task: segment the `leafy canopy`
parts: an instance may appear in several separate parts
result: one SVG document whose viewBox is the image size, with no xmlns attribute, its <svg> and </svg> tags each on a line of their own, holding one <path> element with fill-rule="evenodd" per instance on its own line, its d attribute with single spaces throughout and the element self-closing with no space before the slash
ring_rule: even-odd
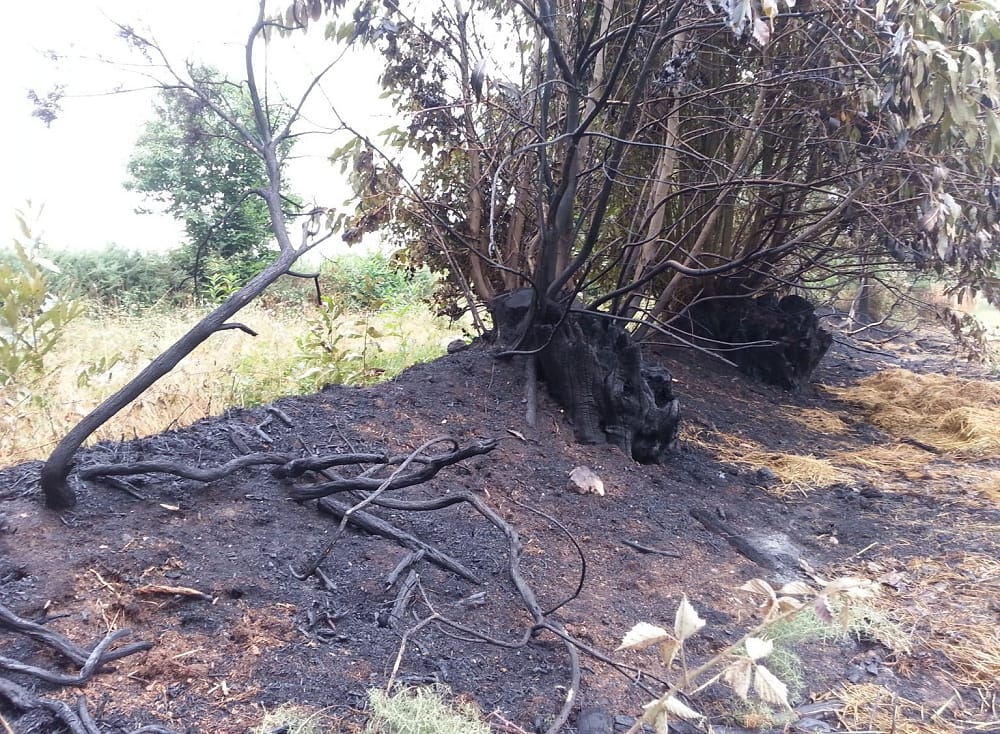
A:
<svg viewBox="0 0 1000 734">
<path fill-rule="evenodd" d="M 170 87 L 161 90 L 153 119 L 146 124 L 129 161 L 127 188 L 141 192 L 183 223 L 187 237 L 184 266 L 197 293 L 204 289 L 211 278 L 220 274 L 242 282 L 255 275 L 272 256 L 268 245 L 273 236 L 266 202 L 256 193 L 267 184 L 267 170 L 259 154 L 236 134 L 231 124 L 214 112 L 204 98 L 184 88 Z M 190 72 L 196 86 L 209 98 L 229 112 L 235 122 L 253 130 L 253 109 L 247 87 L 223 80 L 213 69 L 197 68 Z M 289 138 L 280 151 L 284 159 L 293 144 Z M 272 130 L 282 121 L 277 114 L 271 121 Z"/>
</svg>

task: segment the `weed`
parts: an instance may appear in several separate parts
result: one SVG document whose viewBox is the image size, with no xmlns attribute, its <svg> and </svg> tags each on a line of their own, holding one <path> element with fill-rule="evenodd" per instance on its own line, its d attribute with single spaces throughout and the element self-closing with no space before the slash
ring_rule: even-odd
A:
<svg viewBox="0 0 1000 734">
<path fill-rule="evenodd" d="M 696 695 L 717 682 L 728 684 L 741 702 L 745 718 L 760 722 L 767 720 L 766 709 L 791 710 L 789 700 L 793 686 L 802 686 L 801 663 L 787 646 L 817 632 L 817 622 L 828 624 L 837 621 L 843 629 L 851 626 L 853 604 L 874 594 L 875 584 L 859 579 L 847 577 L 821 583 L 818 590 L 803 582 L 788 583 L 776 591 L 766 581 L 754 579 L 740 588 L 763 598 L 763 620 L 735 643 L 694 668 L 688 658 L 685 643 L 706 625 L 685 596 L 677 609 L 672 631 L 643 621 L 627 632 L 618 650 L 658 647 L 661 665 L 669 672 L 678 667 L 677 680 L 660 696 L 646 705 L 644 714 L 627 733 L 634 734 L 645 724 L 654 724 L 658 731 L 667 731 L 668 721 L 679 719 L 705 723 L 705 717 L 694 708 Z"/>
<path fill-rule="evenodd" d="M 270 734 L 276 731 L 281 731 L 287 734 L 336 734 L 340 728 L 329 728 L 336 723 L 324 714 L 323 710 L 316 710 L 293 703 L 286 703 L 265 714 L 260 724 L 253 729 L 251 734 Z"/>
<path fill-rule="evenodd" d="M 462 704 L 448 700 L 446 690 L 440 687 L 414 687 L 401 689 L 391 695 L 377 689 L 369 690 L 370 719 L 365 731 L 369 734 L 489 734 L 490 728 L 482 719 L 477 708 L 471 704 Z"/>
</svg>

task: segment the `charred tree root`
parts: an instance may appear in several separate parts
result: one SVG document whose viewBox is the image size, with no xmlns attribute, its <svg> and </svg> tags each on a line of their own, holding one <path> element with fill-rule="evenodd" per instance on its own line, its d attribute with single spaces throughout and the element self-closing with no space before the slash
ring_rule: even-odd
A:
<svg viewBox="0 0 1000 734">
<path fill-rule="evenodd" d="M 676 450 L 679 430 L 679 404 L 672 391 L 672 377 L 664 368 L 643 366 L 640 347 L 624 329 L 601 313 L 551 302 L 535 307 L 533 289 L 521 289 L 499 296 L 489 304 L 497 329 L 497 338 L 501 345 L 523 344 L 537 364 L 539 374 L 551 395 L 568 413 L 573 423 L 576 440 L 582 443 L 612 443 L 640 463 L 662 463 Z"/>
<path fill-rule="evenodd" d="M 397 474 L 386 489 L 397 489 L 425 482 L 432 478 L 443 468 L 471 457 L 488 453 L 497 447 L 498 441 L 494 439 L 478 441 L 462 448 L 451 438 L 434 441 L 450 441 L 453 451 L 427 456 L 392 456 L 382 453 L 357 453 L 301 458 L 278 453 L 256 453 L 238 457 L 220 466 L 203 468 L 167 461 L 151 461 L 126 464 L 99 464 L 82 468 L 78 473 L 80 479 L 93 480 L 105 477 L 160 473 L 203 482 L 217 481 L 245 468 L 264 465 L 274 465 L 273 474 L 282 479 L 296 478 L 308 472 L 319 472 L 333 467 L 357 464 L 377 464 L 385 467 L 409 463 L 420 465 L 418 469 Z M 385 480 L 370 476 L 370 471 L 356 477 L 344 478 L 337 477 L 328 482 L 305 486 L 293 486 L 289 491 L 291 498 L 298 500 L 314 499 L 341 492 L 378 490 Z"/>
<path fill-rule="evenodd" d="M 4 606 L 0 604 L 0 628 L 23 635 L 52 648 L 81 668 L 77 675 L 67 675 L 51 671 L 0 655 L 0 669 L 14 673 L 28 675 L 57 686 L 80 686 L 102 670 L 107 663 L 152 648 L 152 643 L 138 642 L 111 650 L 113 644 L 131 632 L 123 629 L 109 634 L 89 651 L 56 632 L 16 615 Z M 80 696 L 76 711 L 64 702 L 39 697 L 24 687 L 0 675 L 0 695 L 16 708 L 23 711 L 44 709 L 61 721 L 73 734 L 102 734 L 87 710 L 85 697 Z M 143 727 L 139 731 L 171 731 L 160 727 Z"/>
</svg>

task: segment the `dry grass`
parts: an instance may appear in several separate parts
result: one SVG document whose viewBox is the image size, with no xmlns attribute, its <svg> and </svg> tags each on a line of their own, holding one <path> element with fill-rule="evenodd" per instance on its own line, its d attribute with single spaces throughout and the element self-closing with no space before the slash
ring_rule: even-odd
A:
<svg viewBox="0 0 1000 734">
<path fill-rule="evenodd" d="M 1000 383 L 934 374 L 918 374 L 902 369 L 890 369 L 860 380 L 856 385 L 846 388 L 826 387 L 828 392 L 848 402 L 862 407 L 871 423 L 898 437 L 914 439 L 956 457 L 985 459 L 1000 458 Z"/>
<path fill-rule="evenodd" d="M 77 421 L 120 387 L 186 331 L 200 316 L 192 310 L 168 314 L 151 312 L 140 316 L 117 314 L 88 315 L 71 323 L 59 349 L 47 356 L 46 374 L 0 388 L 0 467 L 45 456 Z M 259 333 L 255 338 L 235 330 L 220 332 L 201 345 L 176 368 L 94 434 L 90 441 L 131 439 L 183 426 L 233 407 L 249 407 L 269 402 L 281 396 L 304 392 L 296 338 L 307 330 L 306 313 L 280 313 L 251 305 L 238 318 Z M 428 324 L 430 317 L 383 326 L 384 317 L 377 316 L 372 323 L 403 337 L 407 351 L 396 364 L 391 363 L 401 344 L 399 338 L 379 340 L 385 346 L 371 357 L 387 367 L 383 373 L 388 379 L 410 363 L 442 354 L 446 343 L 457 335 Z"/>
<path fill-rule="evenodd" d="M 954 721 L 944 718 L 951 704 L 946 701 L 944 710 L 935 709 L 932 705 L 907 699 L 880 685 L 868 683 L 858 684 L 846 684 L 832 692 L 832 696 L 841 702 L 842 706 L 838 713 L 838 718 L 848 731 L 881 732 L 892 732 L 896 734 L 942 734 L 963 732 L 963 728 Z"/>
<path fill-rule="evenodd" d="M 838 414 L 827 410 L 816 408 L 801 408 L 796 406 L 784 405 L 784 414 L 788 419 L 814 432 L 826 435 L 840 435 L 848 433 L 850 429 L 849 424 Z"/>
<path fill-rule="evenodd" d="M 830 486 L 846 479 L 846 475 L 828 460 L 810 455 L 793 454 L 770 451 L 758 443 L 746 438 L 718 432 L 707 433 L 694 431 L 686 427 L 682 429 L 682 439 L 689 443 L 695 444 L 713 453 L 720 462 L 741 466 L 754 470 L 767 469 L 775 475 L 777 481 L 766 487 L 766 491 L 778 497 L 784 497 L 794 494 L 804 494 L 813 489 Z"/>
<path fill-rule="evenodd" d="M 886 476 L 898 475 L 907 480 L 926 479 L 929 471 L 928 463 L 933 458 L 931 454 L 915 447 L 904 444 L 894 444 L 886 446 L 872 446 L 854 450 L 839 452 L 833 456 L 838 465 L 852 466 L 867 472 L 873 471 Z"/>
<path fill-rule="evenodd" d="M 995 604 L 1000 597 L 1000 559 L 990 555 L 964 554 L 942 558 L 923 557 L 911 559 L 907 564 L 897 601 L 896 612 L 904 625 L 912 627 L 921 634 L 923 646 L 937 653 L 948 662 L 949 677 L 973 688 L 993 689 L 1000 680 L 1000 627 L 997 623 Z"/>
</svg>

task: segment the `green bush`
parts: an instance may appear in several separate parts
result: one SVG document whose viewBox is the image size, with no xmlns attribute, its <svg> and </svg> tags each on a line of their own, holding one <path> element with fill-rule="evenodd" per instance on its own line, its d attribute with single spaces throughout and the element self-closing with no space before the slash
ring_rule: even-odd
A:
<svg viewBox="0 0 1000 734">
<path fill-rule="evenodd" d="M 321 270 L 321 283 L 324 293 L 351 311 L 375 311 L 384 307 L 397 308 L 429 300 L 433 294 L 440 276 L 426 267 L 412 268 L 401 266 L 380 252 L 364 255 L 347 255 L 336 258 L 325 263 Z"/>
<path fill-rule="evenodd" d="M 117 245 L 111 245 L 101 250 L 73 252 L 63 251 L 52 253 L 52 258 L 61 272 L 52 279 L 57 292 L 75 294 L 103 306 L 131 311 L 159 305 L 166 306 L 186 305 L 190 299 L 190 286 L 185 284 L 186 276 L 176 253 L 143 253 L 128 250 Z"/>
<path fill-rule="evenodd" d="M 6 384 L 25 370 L 37 372 L 43 368 L 43 356 L 55 347 L 64 334 L 66 325 L 83 311 L 79 303 L 54 294 L 49 283 L 49 275 L 58 271 L 45 260 L 37 255 L 36 244 L 23 215 L 19 212 L 17 216 L 24 240 L 15 239 L 13 254 L 0 258 L 0 385 Z"/>
</svg>

